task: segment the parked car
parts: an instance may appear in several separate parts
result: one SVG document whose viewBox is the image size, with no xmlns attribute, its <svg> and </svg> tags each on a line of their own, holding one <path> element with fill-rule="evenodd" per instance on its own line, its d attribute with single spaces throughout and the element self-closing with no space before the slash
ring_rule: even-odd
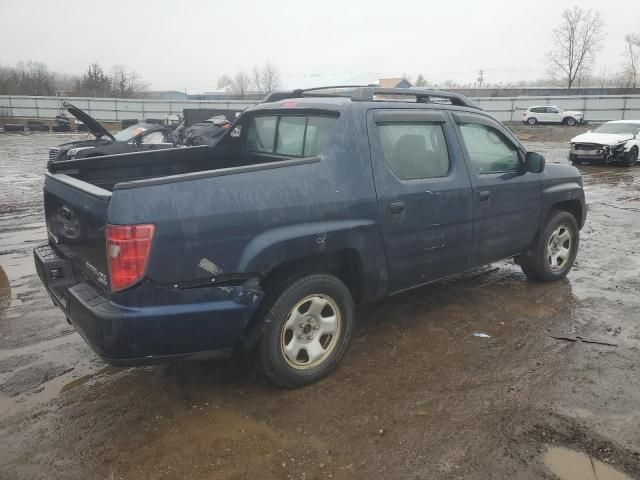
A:
<svg viewBox="0 0 640 480">
<path fill-rule="evenodd" d="M 71 132 L 71 121 L 68 116 L 63 113 L 59 113 L 61 114 L 56 115 L 54 119 L 54 123 L 52 127 L 52 131 L 60 133 L 61 132 Z"/>
<path fill-rule="evenodd" d="M 554 123 L 563 124 L 571 126 L 583 123 L 584 119 L 583 113 L 578 111 L 572 111 L 564 110 L 556 105 L 550 106 L 533 106 L 524 111 L 522 120 L 530 125 L 534 125 L 537 123 Z"/>
<path fill-rule="evenodd" d="M 183 143 L 186 146 L 213 145 L 219 140 L 230 126 L 231 124 L 224 115 L 220 115 L 208 119 L 202 122 L 199 122 L 192 126 L 185 129 L 183 134 L 184 138 Z"/>
<path fill-rule="evenodd" d="M 186 146 L 212 144 L 219 139 L 224 130 L 243 112 L 237 110 L 223 109 L 183 109 L 183 121 L 173 130 L 174 140 L 177 145 L 184 145 Z"/>
<path fill-rule="evenodd" d="M 63 162 L 75 159 L 108 155 L 114 154 L 171 148 L 175 146 L 173 142 L 173 137 L 169 128 L 161 125 L 142 123 L 135 124 L 113 135 L 102 125 L 85 112 L 69 103 L 65 102 L 63 107 L 88 129 L 95 138 L 91 139 L 69 142 L 50 148 L 48 164 L 49 168 L 53 163 Z"/>
<path fill-rule="evenodd" d="M 48 242 L 34 249 L 36 268 L 51 297 L 98 355 L 114 365 L 134 365 L 187 359 L 224 358 L 239 348 L 256 353 L 266 375 L 281 387 L 298 387 L 320 379 L 336 367 L 354 334 L 354 306 L 503 259 L 514 258 L 529 279 L 548 282 L 565 277 L 574 263 L 587 210 L 579 170 L 569 165 L 549 164 L 537 153 L 527 151 L 507 128 L 458 93 L 367 87 L 355 89 L 351 97 L 323 95 L 322 89 L 290 92 L 284 100 L 256 105 L 247 110 L 215 145 L 73 160 L 56 164 L 44 180 L 44 200 Z"/>
<path fill-rule="evenodd" d="M 637 163 L 640 146 L 640 120 L 619 120 L 604 123 L 593 130 L 570 139 L 570 147 L 569 160 L 574 164 L 591 163 L 596 162 L 603 163 L 619 163 L 630 167 Z"/>
</svg>

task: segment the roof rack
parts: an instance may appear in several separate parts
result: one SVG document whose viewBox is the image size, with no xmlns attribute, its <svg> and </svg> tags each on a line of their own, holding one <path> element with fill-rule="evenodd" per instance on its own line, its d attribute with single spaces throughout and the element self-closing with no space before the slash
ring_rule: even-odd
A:
<svg viewBox="0 0 640 480">
<path fill-rule="evenodd" d="M 447 100 L 453 105 L 481 109 L 478 105 L 466 97 L 458 93 L 434 90 L 407 88 L 391 88 L 369 87 L 356 88 L 351 98 L 354 101 L 370 101 L 381 100 L 374 97 L 382 95 L 391 96 L 410 96 L 415 97 L 417 103 L 442 103 L 434 100 L 439 99 Z"/>
<path fill-rule="evenodd" d="M 417 103 L 443 103 L 437 100 L 447 100 L 453 105 L 471 108 L 482 110 L 478 105 L 466 97 L 460 94 L 452 92 L 425 89 L 405 88 L 385 88 L 372 86 L 350 85 L 340 85 L 336 86 L 319 87 L 304 89 L 296 89 L 289 91 L 274 92 L 270 94 L 262 100 L 263 103 L 279 101 L 287 99 L 318 96 L 327 97 L 341 97 L 351 98 L 352 101 L 385 101 L 375 96 L 384 96 L 397 97 L 408 96 L 415 97 Z M 315 94 L 312 92 L 321 92 L 327 90 L 336 90 L 338 89 L 352 89 L 352 94 L 338 93 L 335 92 Z M 388 101 L 392 101 L 396 99 L 388 99 Z"/>
<path fill-rule="evenodd" d="M 307 95 L 313 92 L 326 90 L 349 89 L 353 90 L 367 87 L 362 85 L 338 85 L 334 86 L 330 86 L 301 89 L 296 89 L 289 91 L 283 91 L 273 92 L 262 100 L 263 103 L 272 102 L 293 98 L 301 98 L 307 96 L 315 96 L 313 95 Z M 327 97 L 342 97 L 351 98 L 351 93 L 347 94 L 333 93 L 325 93 L 320 96 Z"/>
</svg>

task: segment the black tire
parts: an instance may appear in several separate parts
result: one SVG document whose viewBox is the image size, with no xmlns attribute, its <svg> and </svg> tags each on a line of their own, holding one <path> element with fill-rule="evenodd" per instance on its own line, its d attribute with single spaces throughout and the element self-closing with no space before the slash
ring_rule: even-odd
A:
<svg viewBox="0 0 640 480">
<path fill-rule="evenodd" d="M 24 132 L 25 130 L 25 126 L 21 124 L 5 124 L 4 127 L 4 131 L 7 132 Z"/>
<path fill-rule="evenodd" d="M 327 274 L 314 274 L 292 280 L 279 289 L 268 302 L 263 319 L 264 323 L 264 331 L 258 350 L 260 366 L 268 378 L 276 385 L 285 388 L 296 388 L 318 381 L 335 369 L 349 345 L 355 322 L 354 313 L 354 303 L 350 292 L 346 285 L 335 276 Z M 336 319 L 337 330 L 335 335 L 328 335 L 316 327 L 311 305 L 317 299 L 320 303 L 328 298 L 331 302 L 322 307 L 316 307 L 317 315 L 323 318 L 332 318 L 327 313 L 334 309 L 339 309 L 333 315 Z M 311 356 L 304 346 L 314 347 L 317 338 L 318 345 L 325 349 L 317 361 L 310 363 Z M 286 351 L 288 346 L 294 352 L 298 347 L 297 358 L 288 357 Z M 293 323 L 293 329 L 286 328 Z M 323 339 L 327 347 L 322 347 Z M 308 358 L 305 366 L 305 354 Z"/>
<path fill-rule="evenodd" d="M 566 125 L 571 126 L 575 126 L 577 122 L 575 118 L 571 117 L 567 117 L 564 122 Z"/>
<path fill-rule="evenodd" d="M 630 150 L 627 155 L 625 161 L 625 165 L 631 167 L 629 166 L 633 166 L 637 163 L 638 159 L 638 148 L 634 146 Z"/>
<path fill-rule="evenodd" d="M 530 125 L 535 125 L 537 123 L 537 119 L 534 117 L 530 117 L 527 119 L 527 123 Z"/>
<path fill-rule="evenodd" d="M 547 282 L 559 280 L 567 276 L 573 265 L 579 248 L 579 227 L 576 219 L 571 213 L 561 210 L 552 210 L 544 226 L 529 251 L 518 258 L 518 262 L 528 279 L 535 281 Z M 562 248 L 568 248 L 568 253 L 560 264 L 560 252 Z M 566 238 L 562 229 L 569 232 L 568 244 L 562 240 Z"/>
</svg>

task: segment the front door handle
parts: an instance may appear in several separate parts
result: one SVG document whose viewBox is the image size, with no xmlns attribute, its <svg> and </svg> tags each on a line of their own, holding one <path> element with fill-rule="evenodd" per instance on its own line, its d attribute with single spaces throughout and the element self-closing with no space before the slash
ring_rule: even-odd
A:
<svg viewBox="0 0 640 480">
<path fill-rule="evenodd" d="M 479 194 L 479 200 L 481 203 L 485 203 L 489 202 L 491 195 L 491 191 L 480 191 Z"/>
<path fill-rule="evenodd" d="M 389 205 L 389 214 L 395 216 L 402 214 L 404 211 L 405 205 L 403 201 L 394 201 L 396 202 L 391 202 Z"/>
</svg>

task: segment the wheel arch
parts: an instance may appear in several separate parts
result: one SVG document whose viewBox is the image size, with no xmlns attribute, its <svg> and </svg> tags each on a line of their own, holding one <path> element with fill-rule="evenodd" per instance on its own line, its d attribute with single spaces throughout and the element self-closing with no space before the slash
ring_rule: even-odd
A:
<svg viewBox="0 0 640 480">
<path fill-rule="evenodd" d="M 265 313 L 271 305 L 271 300 L 275 298 L 287 283 L 294 279 L 313 274 L 323 273 L 335 275 L 339 279 L 347 286 L 356 304 L 360 303 L 364 296 L 364 277 L 361 257 L 356 248 L 344 248 L 337 250 L 307 255 L 283 261 L 261 275 L 260 280 L 261 287 L 265 294 L 265 298 L 252 317 L 246 328 L 241 343 L 244 351 L 251 351 L 257 346 L 264 333 L 264 325 L 263 318 Z"/>
<path fill-rule="evenodd" d="M 567 200 L 561 201 L 554 203 L 550 206 L 549 212 L 554 210 L 558 210 L 565 211 L 573 215 L 580 229 L 583 227 L 584 220 L 583 213 L 583 206 L 579 199 L 574 199 L 572 200 Z"/>
</svg>

